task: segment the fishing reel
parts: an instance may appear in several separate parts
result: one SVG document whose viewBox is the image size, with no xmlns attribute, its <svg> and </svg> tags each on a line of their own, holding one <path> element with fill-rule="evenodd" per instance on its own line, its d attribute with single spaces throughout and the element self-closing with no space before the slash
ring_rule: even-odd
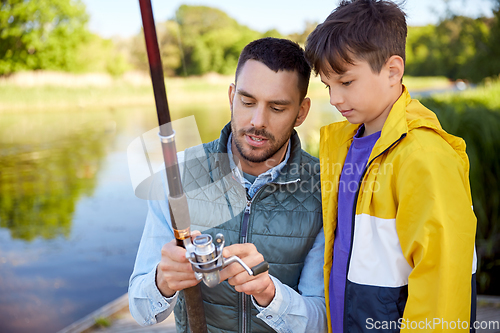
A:
<svg viewBox="0 0 500 333">
<path fill-rule="evenodd" d="M 235 262 L 239 263 L 247 272 L 250 276 L 254 276 L 269 270 L 269 264 L 265 261 L 251 268 L 246 265 L 238 256 L 232 256 L 225 259 L 222 255 L 223 248 L 225 243 L 223 234 L 218 233 L 215 238 L 215 246 L 212 240 L 212 235 L 204 234 L 198 236 L 193 240 L 192 245 L 186 252 L 186 257 L 190 262 L 195 273 L 195 277 L 199 280 L 202 280 L 208 287 L 212 288 L 220 283 L 220 276 L 219 272 L 225 267 Z"/>
</svg>

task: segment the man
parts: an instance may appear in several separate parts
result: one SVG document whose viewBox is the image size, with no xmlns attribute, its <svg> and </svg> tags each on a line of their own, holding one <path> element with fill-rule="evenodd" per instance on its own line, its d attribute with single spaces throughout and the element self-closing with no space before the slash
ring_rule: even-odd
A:
<svg viewBox="0 0 500 333">
<path fill-rule="evenodd" d="M 234 82 L 229 88 L 231 122 L 224 127 L 218 140 L 188 149 L 179 155 L 184 161 L 181 172 L 183 185 L 187 194 L 192 225 L 215 237 L 221 231 L 226 241 L 223 257 L 238 255 L 250 268 L 266 259 L 270 265 L 269 272 L 250 277 L 239 264 L 231 264 L 220 272 L 221 283 L 212 289 L 202 284 L 202 291 L 209 332 L 322 332 L 326 330 L 326 312 L 322 274 L 324 243 L 319 185 L 319 161 L 302 150 L 295 128 L 304 122 L 310 107 L 310 100 L 306 97 L 310 74 L 310 68 L 300 47 L 289 40 L 266 38 L 248 43 L 240 55 Z M 130 310 L 135 319 L 142 325 L 150 325 L 164 320 L 172 311 L 174 304 L 177 329 L 182 332 L 189 331 L 182 290 L 198 284 L 190 264 L 186 259 L 184 249 L 176 246 L 169 216 L 168 204 L 165 200 L 149 201 L 149 212 L 129 287 Z"/>
</svg>

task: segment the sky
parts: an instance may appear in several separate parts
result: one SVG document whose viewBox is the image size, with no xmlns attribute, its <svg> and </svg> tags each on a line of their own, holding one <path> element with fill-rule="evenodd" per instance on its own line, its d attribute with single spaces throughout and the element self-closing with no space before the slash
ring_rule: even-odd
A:
<svg viewBox="0 0 500 333">
<path fill-rule="evenodd" d="M 153 11 L 156 21 L 163 21 L 173 18 L 176 10 L 181 4 L 202 5 L 221 9 L 240 23 L 260 32 L 276 29 L 283 34 L 287 34 L 304 31 L 306 21 L 315 22 L 322 22 L 337 5 L 340 0 L 286 0 L 254 0 L 250 1 L 224 0 L 152 0 Z M 90 30 L 106 38 L 115 36 L 130 37 L 140 32 L 141 22 L 138 0 L 80 0 L 86 5 L 90 18 L 89 26 Z M 407 24 L 413 26 L 418 25 L 434 24 L 445 14 L 445 0 L 406 0 L 406 4 L 403 8 L 407 14 Z M 475 17 L 483 15 L 492 17 L 493 0 L 447 0 L 455 13 Z"/>
</svg>

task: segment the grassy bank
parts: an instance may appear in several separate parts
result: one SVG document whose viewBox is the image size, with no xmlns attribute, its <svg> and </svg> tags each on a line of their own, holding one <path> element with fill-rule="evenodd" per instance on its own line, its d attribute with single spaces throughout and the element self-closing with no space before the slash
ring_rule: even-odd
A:
<svg viewBox="0 0 500 333">
<path fill-rule="evenodd" d="M 115 78 L 98 75 L 93 76 L 46 73 L 23 73 L 22 76 L 0 79 L 0 112 L 67 110 L 104 108 L 111 109 L 134 106 L 155 106 L 151 84 L 148 75 L 143 73 L 125 76 L 121 78 Z M 234 81 L 234 76 L 223 76 L 210 74 L 202 77 L 174 78 L 166 78 L 166 84 L 169 103 L 175 108 L 198 107 L 209 108 L 213 106 L 219 107 L 227 104 L 227 92 L 229 84 Z M 438 89 L 448 86 L 449 82 L 443 78 L 417 78 L 405 77 L 404 82 L 411 91 Z M 312 77 L 309 92 L 309 96 L 313 99 L 328 100 L 328 94 L 318 77 Z"/>
<path fill-rule="evenodd" d="M 444 104 L 449 105 L 459 112 L 468 109 L 478 107 L 500 112 L 500 79 L 496 80 L 489 80 L 473 89 L 468 90 L 458 93 L 443 93 L 432 96 L 433 103 Z"/>
<path fill-rule="evenodd" d="M 121 81 L 117 79 L 104 86 L 95 86 L 91 85 L 74 87 L 51 85 L 22 86 L 5 84 L 0 84 L 0 112 L 27 111 L 44 111 L 68 109 L 107 108 L 154 105 L 154 98 L 151 84 L 137 84 Z M 186 79 L 167 79 L 166 83 L 169 102 L 175 105 L 196 104 L 217 103 L 222 100 L 219 96 L 227 96 L 227 87 L 231 81 L 227 79 L 227 83 L 213 82 L 209 79 L 203 78 L 188 78 Z"/>
</svg>

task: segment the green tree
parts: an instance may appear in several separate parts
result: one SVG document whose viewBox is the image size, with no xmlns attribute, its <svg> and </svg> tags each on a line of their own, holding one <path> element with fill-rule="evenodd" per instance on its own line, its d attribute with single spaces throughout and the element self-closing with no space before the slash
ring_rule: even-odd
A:
<svg viewBox="0 0 500 333">
<path fill-rule="evenodd" d="M 480 76 L 480 78 L 496 76 L 500 75 L 500 0 L 495 0 L 495 6 L 493 11 L 494 15 L 493 19 L 491 21 L 491 26 L 487 40 L 482 43 L 478 49 L 478 53 L 475 60 L 477 70 L 475 74 Z"/>
<path fill-rule="evenodd" d="M 476 55 L 479 49 L 484 45 L 488 38 L 489 32 L 488 19 L 484 18 L 473 19 L 469 17 L 461 16 L 454 16 L 444 20 L 436 26 L 429 25 L 424 27 L 410 27 L 407 42 L 407 60 L 406 73 L 410 75 L 423 76 L 431 76 L 436 75 L 445 76 L 451 79 L 467 79 L 475 81 L 479 81 L 483 77 L 477 78 L 478 69 L 474 66 L 478 64 L 476 60 Z"/>
<path fill-rule="evenodd" d="M 1 0 L 0 5 L 0 75 L 7 74 L 21 70 L 47 69 L 54 70 L 77 71 L 79 64 L 78 57 L 79 47 L 89 39 L 90 34 L 86 27 L 88 19 L 84 5 L 78 0 Z"/>
<path fill-rule="evenodd" d="M 162 60 L 165 74 L 169 76 L 173 75 L 182 68 L 183 70 L 183 53 L 180 41 L 180 28 L 178 23 L 172 20 L 169 20 L 158 25 L 158 35 Z"/>
<path fill-rule="evenodd" d="M 318 24 L 317 22 L 311 22 L 307 21 L 305 24 L 305 28 L 303 32 L 301 33 L 294 33 L 287 36 L 287 38 L 288 38 L 294 41 L 303 46 L 304 46 L 308 36 L 314 30 Z"/>
<path fill-rule="evenodd" d="M 182 48 L 187 74 L 203 74 L 209 72 L 216 72 L 224 74 L 228 74 L 234 71 L 239 54 L 244 46 L 249 42 L 257 38 L 261 37 L 261 34 L 246 27 L 241 25 L 235 20 L 222 11 L 217 9 L 204 6 L 195 6 L 181 5 L 176 12 L 175 18 L 179 25 L 180 29 L 180 41 Z M 180 69 L 176 72 L 181 75 Z"/>
<path fill-rule="evenodd" d="M 316 27 L 317 23 L 307 22 L 303 32 L 284 36 L 275 29 L 260 33 L 240 24 L 235 20 L 219 9 L 203 6 L 181 5 L 176 12 L 175 17 L 157 25 L 157 36 L 162 58 L 164 72 L 167 76 L 178 75 L 200 75 L 209 72 L 215 72 L 223 74 L 233 74 L 241 51 L 250 41 L 264 37 L 289 38 L 304 46 L 308 34 Z M 131 39 L 130 48 L 131 61 L 134 67 L 141 70 L 148 70 L 147 56 L 145 50 L 143 32 Z"/>
<path fill-rule="evenodd" d="M 124 43 L 121 40 L 104 39 L 95 34 L 90 34 L 86 39 L 85 43 L 81 43 L 78 47 L 78 51 L 74 61 L 75 65 L 74 69 L 71 71 L 86 72 L 106 72 L 114 76 L 118 76 L 122 74 L 132 67 L 127 58 L 126 50 L 120 50 L 120 43 Z"/>
<path fill-rule="evenodd" d="M 166 76 L 173 76 L 177 73 L 184 72 L 183 59 L 183 52 L 180 41 L 180 28 L 178 23 L 173 20 L 168 20 L 164 22 L 156 24 L 156 30 L 162 61 L 163 69 Z M 139 70 L 148 71 L 149 67 L 148 60 L 145 47 L 145 43 L 143 29 L 142 31 L 130 40 L 129 47 L 130 56 L 132 65 Z"/>
<path fill-rule="evenodd" d="M 157 25 L 157 34 L 164 72 L 167 76 L 178 75 L 199 75 L 211 72 L 215 72 L 223 74 L 232 74 L 235 70 L 240 52 L 247 43 L 264 35 L 240 24 L 221 10 L 204 6 L 195 6 L 181 5 L 177 10 L 174 18 Z M 136 68 L 144 70 L 148 69 L 147 57 L 145 50 L 143 32 L 134 37 L 131 43 L 131 56 L 133 64 Z M 276 34 L 277 32 L 272 31 L 268 34 Z"/>
</svg>

